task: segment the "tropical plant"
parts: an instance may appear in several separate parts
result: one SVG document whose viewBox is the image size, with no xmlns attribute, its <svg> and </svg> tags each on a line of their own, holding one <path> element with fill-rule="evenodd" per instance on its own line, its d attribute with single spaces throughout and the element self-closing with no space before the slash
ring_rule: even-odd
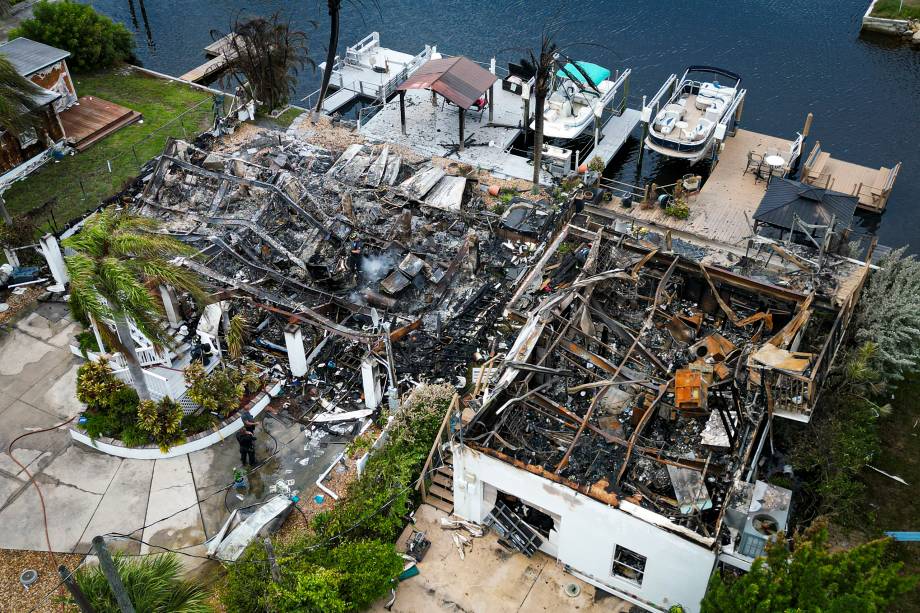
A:
<svg viewBox="0 0 920 613">
<path fill-rule="evenodd" d="M 177 555 L 172 553 L 131 558 L 115 553 L 114 563 L 130 600 L 136 611 L 154 613 L 209 613 L 212 609 L 208 603 L 209 594 L 201 584 L 181 580 L 181 565 Z M 86 597 L 89 603 L 97 613 L 118 613 L 120 609 L 100 566 L 82 566 L 75 574 L 77 584 Z"/>
<path fill-rule="evenodd" d="M 38 118 L 35 112 L 39 107 L 35 97 L 41 90 L 30 80 L 22 76 L 5 55 L 0 54 L 0 124 L 3 128 L 17 132 L 37 125 Z M 10 223 L 11 219 L 5 219 L 5 223 Z"/>
<path fill-rule="evenodd" d="M 134 40 L 132 33 L 122 24 L 114 21 L 96 11 L 92 6 L 68 0 L 57 2 L 43 0 L 33 7 L 33 17 L 24 21 L 10 33 L 10 38 L 23 37 L 69 51 L 72 55 L 68 60 L 70 67 L 78 72 L 109 67 L 117 63 L 129 60 L 133 56 Z"/>
<path fill-rule="evenodd" d="M 665 214 L 678 219 L 687 219 L 690 214 L 690 209 L 686 201 L 681 198 L 675 198 L 665 209 Z"/>
<path fill-rule="evenodd" d="M 100 410 L 107 407 L 110 399 L 114 393 L 126 387 L 124 383 L 115 377 L 107 360 L 101 358 L 97 361 L 87 361 L 79 367 L 77 374 L 76 394 L 79 401 L 85 404 L 92 410 Z"/>
<path fill-rule="evenodd" d="M 892 252 L 879 262 L 880 269 L 873 273 L 859 301 L 855 324 L 857 342 L 872 342 L 877 349 L 872 361 L 873 369 L 879 372 L 883 383 L 897 382 L 903 379 L 905 374 L 920 367 L 920 262 L 912 255 L 905 255 L 906 247 Z"/>
<path fill-rule="evenodd" d="M 755 613 L 771 613 L 775 611 L 822 611 L 833 613 L 884 611 L 898 596 L 907 592 L 916 585 L 918 578 L 902 574 L 903 564 L 890 562 L 886 552 L 890 539 L 875 540 L 846 550 L 831 552 L 828 547 L 826 524 L 817 521 L 811 530 L 795 539 L 792 553 L 788 552 L 783 539 L 767 544 L 766 556 L 755 560 L 750 571 L 739 578 L 732 579 L 728 574 L 715 573 L 700 608 L 703 613 L 734 613 L 740 611 Z"/>
<path fill-rule="evenodd" d="M 229 49 L 226 54 L 229 58 L 227 79 L 235 82 L 240 87 L 251 91 L 259 106 L 269 111 L 276 109 L 286 104 L 296 88 L 298 73 L 307 67 L 314 68 L 315 64 L 309 56 L 309 35 L 304 31 L 292 29 L 290 23 L 282 20 L 277 12 L 269 18 L 255 18 L 234 23 L 232 29 L 235 35 L 229 39 Z M 212 38 L 217 40 L 223 37 L 223 33 L 212 31 Z"/>
<path fill-rule="evenodd" d="M 194 363 L 187 367 L 184 374 L 186 382 L 189 386 L 186 393 L 189 398 L 209 412 L 217 412 L 224 416 L 228 415 L 238 408 L 245 391 L 241 376 L 238 371 L 224 368 L 218 368 L 208 374 L 200 363 Z"/>
<path fill-rule="evenodd" d="M 603 159 L 599 156 L 594 156 L 590 161 L 588 165 L 588 169 L 594 172 L 603 173 L 606 167 Z"/>
<path fill-rule="evenodd" d="M 533 95 L 535 105 L 534 114 L 534 130 L 533 187 L 535 191 L 539 189 L 544 135 L 544 119 L 545 103 L 548 96 L 556 61 L 555 57 L 558 49 L 554 40 L 555 31 L 545 26 L 541 34 L 539 50 L 535 53 L 532 49 L 529 53 L 529 57 L 523 64 L 525 68 L 530 70 L 535 76 Z"/>
<path fill-rule="evenodd" d="M 182 429 L 183 410 L 180 405 L 168 397 L 164 397 L 158 402 L 151 400 L 142 400 L 138 407 L 138 423 L 140 428 L 151 436 L 162 452 L 166 452 L 172 447 L 185 441 L 185 436 Z"/>
<path fill-rule="evenodd" d="M 329 41 L 327 47 L 327 54 L 317 101 L 315 111 L 318 114 L 322 112 L 322 106 L 327 94 L 332 72 L 334 68 L 337 53 L 338 41 L 340 30 L 340 17 L 343 0 L 327 0 L 327 8 L 330 19 Z M 354 4 L 359 7 L 363 7 L 365 3 L 361 0 L 354 0 Z M 375 0 L 371 1 L 376 4 Z"/>
<path fill-rule="evenodd" d="M 156 290 L 162 284 L 188 291 L 199 304 L 204 304 L 206 297 L 194 274 L 172 262 L 173 256 L 193 254 L 194 250 L 168 235 L 152 233 L 157 227 L 156 221 L 107 208 L 89 219 L 81 232 L 63 241 L 63 246 L 76 252 L 64 258 L 70 278 L 70 307 L 75 319 L 88 327 L 94 324 L 108 346 L 123 349 L 134 386 L 142 400 L 150 397 L 131 333 L 131 324 L 156 345 L 169 344 L 171 339 L 162 324 L 163 307 Z M 109 322 L 114 322 L 114 329 L 109 327 Z"/>
<path fill-rule="evenodd" d="M 248 323 L 244 315 L 240 313 L 230 319 L 229 329 L 226 333 L 226 339 L 228 351 L 232 359 L 237 360 L 241 359 L 244 344 L 248 334 Z"/>
</svg>

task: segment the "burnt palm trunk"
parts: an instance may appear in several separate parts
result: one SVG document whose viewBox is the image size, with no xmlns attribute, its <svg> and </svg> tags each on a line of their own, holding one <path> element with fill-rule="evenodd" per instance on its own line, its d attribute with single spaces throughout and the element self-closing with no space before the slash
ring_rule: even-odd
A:
<svg viewBox="0 0 920 613">
<path fill-rule="evenodd" d="M 542 158 L 542 152 L 544 136 L 544 111 L 546 95 L 543 90 L 545 86 L 541 87 L 540 78 L 538 75 L 535 91 L 534 101 L 535 103 L 534 158 L 533 157 L 534 170 L 533 179 L 534 189 L 539 189 Z"/>
<path fill-rule="evenodd" d="M 315 112 L 321 113 L 323 103 L 325 99 L 331 77 L 336 55 L 339 33 L 339 17 L 341 4 L 341 0 L 328 0 L 328 9 L 330 17 L 330 35 L 325 66 Z"/>
</svg>

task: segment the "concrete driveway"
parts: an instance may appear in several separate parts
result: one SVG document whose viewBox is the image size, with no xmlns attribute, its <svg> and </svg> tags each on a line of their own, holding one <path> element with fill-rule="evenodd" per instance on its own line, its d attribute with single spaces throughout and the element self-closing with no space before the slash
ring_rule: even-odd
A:
<svg viewBox="0 0 920 613">
<path fill-rule="evenodd" d="M 238 446 L 233 438 L 199 452 L 165 460 L 136 460 L 116 458 L 72 441 L 65 427 L 52 431 L 32 434 L 17 442 L 12 454 L 34 474 L 44 497 L 51 548 L 60 552 L 88 552 L 93 536 L 112 532 L 129 534 L 150 544 L 193 552 L 203 552 L 202 542 L 217 532 L 228 515 L 227 509 L 251 504 L 269 495 L 277 479 L 292 480 L 296 489 L 306 490 L 344 446 L 328 436 L 304 437 L 300 424 L 267 418 L 258 432 L 257 458 L 266 458 L 279 445 L 288 444 L 279 455 L 250 477 L 251 489 L 246 496 L 220 490 L 232 480 L 233 469 L 239 464 Z M 39 494 L 6 452 L 11 441 L 22 434 L 49 428 L 78 416 L 83 407 L 75 397 L 76 373 L 83 360 L 72 355 L 67 345 L 78 328 L 70 318 L 66 305 L 46 302 L 18 321 L 0 339 L 0 527 L 0 548 L 35 550 L 47 549 Z M 130 540 L 110 540 L 111 547 L 129 553 L 147 553 L 152 547 Z"/>
</svg>

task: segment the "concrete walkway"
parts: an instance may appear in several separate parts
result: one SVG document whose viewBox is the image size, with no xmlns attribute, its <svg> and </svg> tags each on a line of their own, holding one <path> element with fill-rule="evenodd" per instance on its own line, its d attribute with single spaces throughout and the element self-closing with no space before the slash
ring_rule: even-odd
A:
<svg viewBox="0 0 920 613">
<path fill-rule="evenodd" d="M 299 424 L 265 418 L 258 433 L 257 459 L 268 457 L 278 445 L 293 441 L 250 478 L 251 487 L 245 495 L 221 490 L 232 480 L 233 469 L 239 465 L 238 447 L 234 438 L 196 453 L 164 460 L 135 460 L 112 457 L 73 441 L 65 428 L 30 435 L 16 443 L 12 454 L 34 474 L 44 497 L 52 549 L 59 552 L 87 553 L 94 536 L 111 532 L 129 534 L 154 546 L 162 546 L 197 554 L 204 551 L 203 542 L 217 532 L 232 508 L 254 503 L 269 496 L 277 479 L 293 480 L 295 489 L 306 490 L 342 449 L 343 444 L 321 434 L 305 437 Z M 0 527 L 0 548 L 35 550 L 47 549 L 39 494 L 6 452 L 10 441 L 23 434 L 51 427 L 78 416 L 83 407 L 75 397 L 77 371 L 83 360 L 72 355 L 67 345 L 78 328 L 70 318 L 65 304 L 43 303 L 0 336 Z M 158 550 L 136 540 L 109 541 L 112 548 L 135 554 Z"/>
<path fill-rule="evenodd" d="M 599 590 L 564 571 L 562 565 L 550 557 L 540 552 L 529 558 L 520 553 L 510 552 L 499 545 L 494 531 L 474 540 L 462 561 L 452 539 L 453 531 L 440 529 L 439 521 L 446 513 L 428 505 L 422 505 L 415 514 L 415 529 L 424 532 L 432 544 L 423 561 L 417 564 L 420 574 L 399 583 L 396 601 L 390 610 L 394 613 L 413 613 L 420 611 L 513 613 L 520 612 L 547 612 L 578 611 L 588 613 L 626 613 L 632 607 L 629 603 Z M 371 607 L 371 611 L 385 613 L 384 605 L 389 599 L 388 595 Z M 577 586 L 577 595 L 571 596 L 565 592 L 568 585 Z M 460 531 L 463 536 L 470 536 L 466 531 Z"/>
</svg>

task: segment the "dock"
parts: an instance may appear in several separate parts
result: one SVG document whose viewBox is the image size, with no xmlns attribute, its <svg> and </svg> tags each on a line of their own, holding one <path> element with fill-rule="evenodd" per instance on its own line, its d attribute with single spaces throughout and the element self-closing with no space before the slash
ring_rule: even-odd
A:
<svg viewBox="0 0 920 613">
<path fill-rule="evenodd" d="M 883 213 L 901 167 L 900 161 L 891 168 L 883 167 L 877 169 L 833 158 L 830 153 L 823 150 L 820 141 L 817 141 L 803 164 L 802 181 L 811 185 L 851 195 L 858 196 L 858 208 L 871 213 Z"/>
<path fill-rule="evenodd" d="M 398 99 L 391 101 L 360 127 L 360 131 L 367 139 L 404 146 L 423 156 L 449 158 L 487 171 L 497 178 L 532 181 L 533 166 L 530 158 L 514 152 L 511 147 L 523 130 L 524 103 L 520 96 L 505 90 L 498 83 L 495 88 L 495 106 L 491 123 L 488 109 L 466 113 L 464 150 L 460 151 L 457 134 L 459 109 L 440 100 L 433 106 L 431 93 L 415 89 L 406 93 L 406 134 L 402 134 Z M 612 117 L 603 127 L 597 150 L 589 153 L 585 161 L 597 155 L 607 164 L 621 148 L 640 120 L 640 112 L 626 108 L 621 115 Z M 541 175 L 541 184 L 548 185 L 552 183 L 552 177 L 544 171 Z"/>
<path fill-rule="evenodd" d="M 336 58 L 329 84 L 335 91 L 324 99 L 322 110 L 325 114 L 332 114 L 359 98 L 371 99 L 382 103 L 396 91 L 396 87 L 402 83 L 430 58 L 435 51 L 434 47 L 426 45 L 424 49 L 415 56 L 381 46 L 379 32 L 373 32 L 353 46 L 347 47 L 344 59 Z M 310 107 L 318 94 L 317 90 L 302 100 Z M 319 71 L 325 70 L 325 61 L 318 66 Z"/>
<path fill-rule="evenodd" d="M 233 54 L 232 48 L 230 43 L 235 34 L 231 33 L 204 47 L 205 55 L 211 59 L 187 72 L 179 77 L 182 80 L 194 83 L 202 84 L 212 81 L 225 70 Z"/>
<path fill-rule="evenodd" d="M 715 168 L 698 193 L 689 198 L 690 216 L 686 219 L 679 219 L 668 215 L 656 204 L 643 206 L 637 203 L 627 209 L 621 207 L 619 198 L 615 198 L 609 205 L 612 211 L 662 230 L 671 230 L 702 240 L 737 246 L 753 234 L 751 218 L 758 207 L 767 189 L 767 181 L 756 180 L 753 172 L 745 172 L 748 151 L 762 152 L 767 150 L 788 151 L 795 143 L 790 140 L 739 129 L 734 137 L 726 140 L 724 149 Z"/>
</svg>

